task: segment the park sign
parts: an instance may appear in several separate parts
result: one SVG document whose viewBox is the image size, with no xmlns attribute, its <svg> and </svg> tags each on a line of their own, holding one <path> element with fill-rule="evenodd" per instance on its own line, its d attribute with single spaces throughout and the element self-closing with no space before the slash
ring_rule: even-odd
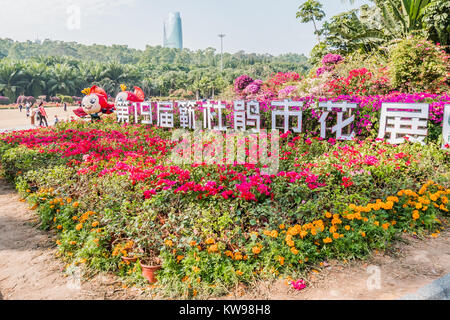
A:
<svg viewBox="0 0 450 320">
<path fill-rule="evenodd" d="M 258 133 L 263 127 L 259 101 L 252 101 L 237 100 L 233 102 L 231 124 L 226 122 L 229 111 L 224 103 L 209 101 L 203 102 L 191 101 L 133 102 L 126 101 L 116 104 L 117 122 L 122 123 L 141 123 L 169 129 L 175 128 L 177 121 L 178 128 L 194 130 L 211 130 L 226 132 L 231 130 Z M 429 105 L 424 103 L 383 103 L 380 116 L 378 139 L 385 139 L 392 144 L 399 144 L 407 140 L 423 144 L 428 133 Z M 357 109 L 358 105 L 353 103 L 328 101 L 319 103 L 314 112 L 320 115 L 319 119 L 313 119 L 320 124 L 320 137 L 326 140 L 328 131 L 335 135 L 335 140 L 352 140 L 355 136 L 355 132 L 350 128 L 356 117 L 352 113 Z M 278 130 L 285 132 L 302 133 L 303 113 L 303 101 L 283 100 L 285 101 L 272 101 L 271 123 L 265 129 Z M 443 130 L 443 149 L 449 148 L 450 138 L 450 105 L 445 105 L 444 109 Z M 332 111 L 336 114 L 334 126 L 328 127 Z"/>
</svg>

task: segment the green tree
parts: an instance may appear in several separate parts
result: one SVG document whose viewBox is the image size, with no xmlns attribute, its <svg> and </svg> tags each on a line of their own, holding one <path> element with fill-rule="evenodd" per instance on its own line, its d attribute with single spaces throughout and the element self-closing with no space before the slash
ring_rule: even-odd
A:
<svg viewBox="0 0 450 320">
<path fill-rule="evenodd" d="M 316 22 L 320 21 L 325 17 L 325 13 L 322 9 L 323 5 L 319 1 L 313 0 L 308 0 L 300 6 L 297 13 L 297 18 L 300 19 L 301 23 L 308 23 L 312 21 L 315 29 L 315 33 L 317 36 L 319 44 L 320 42 L 320 35 L 318 27 Z"/>
<path fill-rule="evenodd" d="M 10 98 L 10 101 L 16 101 L 17 97 L 24 92 L 28 81 L 28 77 L 24 71 L 24 66 L 22 63 L 8 60 L 3 60 L 0 64 L 0 93 L 6 97 Z"/>
<path fill-rule="evenodd" d="M 49 73 L 50 79 L 47 84 L 48 92 L 51 95 L 55 96 L 58 94 L 67 95 L 74 94 L 76 90 L 76 74 L 71 66 L 65 63 L 63 64 L 57 64 L 49 68 Z"/>
<path fill-rule="evenodd" d="M 435 42 L 446 46 L 450 46 L 450 1 L 446 0 L 432 0 L 424 10 L 423 13 L 423 26 L 427 33 L 427 37 Z"/>
</svg>

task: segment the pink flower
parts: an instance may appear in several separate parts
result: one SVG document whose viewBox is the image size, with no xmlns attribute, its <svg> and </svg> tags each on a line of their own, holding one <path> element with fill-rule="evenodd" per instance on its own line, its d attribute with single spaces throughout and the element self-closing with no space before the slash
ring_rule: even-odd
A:
<svg viewBox="0 0 450 320">
<path fill-rule="evenodd" d="M 304 280 L 302 279 L 298 279 L 300 280 L 293 281 L 290 283 L 293 289 L 294 289 L 298 291 L 300 291 L 306 288 L 306 284 Z"/>
</svg>

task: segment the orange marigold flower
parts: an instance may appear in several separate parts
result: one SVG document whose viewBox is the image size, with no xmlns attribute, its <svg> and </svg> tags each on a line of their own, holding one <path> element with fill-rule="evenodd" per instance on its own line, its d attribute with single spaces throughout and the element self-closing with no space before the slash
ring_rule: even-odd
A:
<svg viewBox="0 0 450 320">
<path fill-rule="evenodd" d="M 332 239 L 328 237 L 324 239 L 323 238 L 323 242 L 326 244 L 333 242 L 332 241 Z"/>
<path fill-rule="evenodd" d="M 259 254 L 261 252 L 261 248 L 258 246 L 256 246 L 252 248 L 252 252 L 255 254 Z"/>
<path fill-rule="evenodd" d="M 76 226 L 76 230 L 79 231 L 83 228 L 83 224 L 81 223 Z"/>
<path fill-rule="evenodd" d="M 170 247 L 174 246 L 173 245 L 173 241 L 169 239 L 165 241 L 165 245 L 169 246 Z"/>
</svg>

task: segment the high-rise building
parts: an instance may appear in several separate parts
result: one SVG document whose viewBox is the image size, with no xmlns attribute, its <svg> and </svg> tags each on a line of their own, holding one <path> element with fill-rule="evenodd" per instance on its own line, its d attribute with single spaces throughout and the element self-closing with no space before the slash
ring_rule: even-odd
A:
<svg viewBox="0 0 450 320">
<path fill-rule="evenodd" d="M 183 49 L 183 45 L 182 24 L 181 17 L 179 11 L 174 13 L 170 13 L 167 19 L 164 24 L 164 47 L 170 48 Z"/>
</svg>

